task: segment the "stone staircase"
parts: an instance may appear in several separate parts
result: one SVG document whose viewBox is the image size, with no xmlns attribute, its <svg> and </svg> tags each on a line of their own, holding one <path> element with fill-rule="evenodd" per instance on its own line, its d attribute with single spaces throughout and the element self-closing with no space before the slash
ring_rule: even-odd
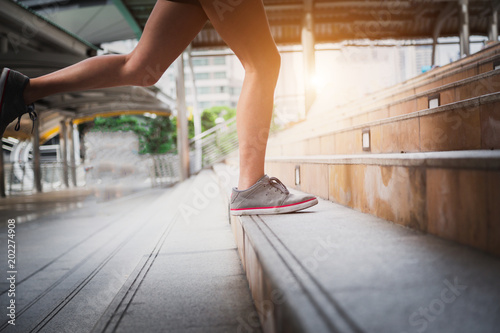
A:
<svg viewBox="0 0 500 333">
<path fill-rule="evenodd" d="M 263 331 L 268 332 L 465 332 L 497 332 L 500 324 L 500 284 L 497 277 L 500 271 L 500 112 L 499 104 L 500 92 L 500 47 L 498 43 L 478 53 L 347 105 L 331 108 L 332 103 L 324 100 L 313 107 L 307 119 L 273 135 L 269 141 L 266 162 L 266 173 L 280 178 L 291 190 L 312 193 L 322 198 L 317 206 L 292 214 L 231 217 L 231 226 Z M 226 163 L 213 166 L 229 202 L 230 185 L 237 182 L 237 159 L 227 159 Z M 251 316 L 244 321 L 243 332 L 253 332 L 254 322 Z"/>
<path fill-rule="evenodd" d="M 318 110 L 319 106 L 314 106 L 309 119 L 272 136 L 268 145 L 267 172 L 282 179 L 286 185 L 405 226 L 464 244 L 496 255 L 500 255 L 500 215 L 498 209 L 500 198 L 500 150 L 500 115 L 500 45 L 496 44 L 485 49 L 473 56 L 434 70 L 361 100 L 329 110 Z"/>
</svg>

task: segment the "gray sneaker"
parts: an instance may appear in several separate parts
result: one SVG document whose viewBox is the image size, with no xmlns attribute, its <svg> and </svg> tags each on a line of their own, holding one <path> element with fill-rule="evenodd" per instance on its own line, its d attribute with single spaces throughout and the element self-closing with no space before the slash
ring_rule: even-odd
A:
<svg viewBox="0 0 500 333">
<path fill-rule="evenodd" d="M 230 209 L 232 215 L 246 215 L 269 214 L 289 213 L 301 210 L 315 205 L 319 202 L 316 197 L 309 195 L 299 195 L 291 194 L 283 183 L 277 178 L 265 175 L 248 189 L 241 191 L 234 187 L 232 191 Z"/>
<path fill-rule="evenodd" d="M 5 130 L 9 124 L 17 118 L 19 118 L 14 130 L 18 131 L 20 127 L 20 121 L 23 114 L 28 113 L 33 123 L 37 116 L 34 109 L 34 105 L 25 105 L 23 94 L 25 88 L 29 81 L 28 77 L 18 72 L 5 68 L 4 68 L 0 75 L 0 138 L 2 137 Z"/>
</svg>

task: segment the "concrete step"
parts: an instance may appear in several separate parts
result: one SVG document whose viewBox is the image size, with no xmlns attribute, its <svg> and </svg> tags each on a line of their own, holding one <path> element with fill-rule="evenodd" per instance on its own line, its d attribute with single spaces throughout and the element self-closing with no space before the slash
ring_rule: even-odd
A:
<svg viewBox="0 0 500 333">
<path fill-rule="evenodd" d="M 321 199 L 317 206 L 299 213 L 278 215 L 232 217 L 231 224 L 264 332 L 438 332 L 497 332 L 500 321 L 498 300 L 500 296 L 500 260 L 477 250 L 394 224 L 373 216 Z M 231 175 L 236 175 L 236 169 L 218 165 L 216 169 L 228 194 Z M 252 317 L 246 320 L 245 332 L 252 332 Z"/>
<path fill-rule="evenodd" d="M 305 191 L 326 199 L 416 230 L 432 234 L 483 250 L 496 255 L 500 255 L 500 165 L 500 151 L 479 151 L 432 152 L 428 153 L 309 156 L 267 158 L 266 163 L 267 172 L 281 179 L 287 186 Z"/>
<path fill-rule="evenodd" d="M 105 204 L 95 204 L 65 213 L 42 217 L 16 225 L 17 256 L 16 326 L 9 325 L 5 316 L 0 325 L 1 332 L 152 332 L 235 332 L 240 325 L 240 319 L 255 311 L 227 220 L 226 207 L 213 174 L 205 170 L 197 176 L 166 190 L 151 190 L 150 195 L 133 196 Z M 1 282 L 0 303 L 6 306 L 11 298 L 8 294 L 9 284 Z M 7 234 L 5 230 L 0 239 L 0 246 L 7 248 Z M 7 272 L 6 261 L 0 266 Z"/>
<path fill-rule="evenodd" d="M 500 92 L 471 99 L 413 113 L 365 123 L 339 130 L 330 130 L 324 125 L 308 132 L 303 129 L 299 128 L 274 134 L 270 139 L 267 152 L 268 156 L 335 154 L 383 153 L 404 152 L 419 152 L 482 149 L 500 149 Z M 367 141 L 362 141 L 365 134 Z"/>
<path fill-rule="evenodd" d="M 495 70 L 500 63 L 500 44 L 495 44 L 471 56 L 437 68 L 406 81 L 393 86 L 371 94 L 362 99 L 356 101 L 352 101 L 344 105 L 335 106 L 332 110 L 331 105 L 337 105 L 331 101 L 325 100 L 320 100 L 311 108 L 309 116 L 321 116 L 343 110 L 359 113 L 365 110 L 377 107 L 378 108 L 388 105 L 418 94 L 422 94 L 445 85 L 453 84 L 459 81 L 470 79 Z"/>
<path fill-rule="evenodd" d="M 486 95 L 495 93 L 500 91 L 500 69 L 494 70 L 468 78 L 440 86 L 420 93 L 416 93 L 404 98 L 398 99 L 383 105 L 377 106 L 372 105 L 368 108 L 359 109 L 349 108 L 342 113 L 336 112 L 331 117 L 337 119 L 350 120 L 350 125 L 358 125 L 368 121 L 382 119 L 411 113 L 453 103 Z"/>
</svg>

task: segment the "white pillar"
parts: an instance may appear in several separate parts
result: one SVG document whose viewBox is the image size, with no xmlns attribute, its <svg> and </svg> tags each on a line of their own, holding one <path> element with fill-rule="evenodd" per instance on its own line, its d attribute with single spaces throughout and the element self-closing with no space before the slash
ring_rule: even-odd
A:
<svg viewBox="0 0 500 333">
<path fill-rule="evenodd" d="M 315 75 L 315 47 L 314 32 L 313 9 L 313 0 L 304 0 L 304 7 L 305 13 L 303 21 L 301 38 L 303 50 L 304 68 L 305 99 L 305 111 L 308 112 L 316 97 L 315 88 L 312 81 Z"/>
<path fill-rule="evenodd" d="M 69 182 L 68 163 L 68 150 L 67 129 L 67 125 L 65 120 L 63 120 L 60 124 L 60 134 L 59 134 L 61 162 L 63 170 L 63 182 L 66 188 L 70 187 L 69 186 Z"/>
<path fill-rule="evenodd" d="M 496 6 L 492 6 L 492 13 L 490 17 L 489 24 L 489 40 L 492 41 L 498 41 L 498 12 Z"/>
<path fill-rule="evenodd" d="M 189 148 L 187 112 L 185 98 L 185 89 L 184 68 L 183 53 L 177 58 L 177 78 L 176 82 L 177 102 L 177 147 L 180 164 L 180 180 L 186 180 L 189 176 Z"/>
<path fill-rule="evenodd" d="M 34 128 L 32 140 L 33 159 L 34 165 L 33 164 L 34 178 L 34 186 L 37 192 L 40 193 L 42 192 L 41 171 L 40 148 L 40 118 L 37 118 L 34 122 Z"/>
<path fill-rule="evenodd" d="M 193 94 L 193 118 L 195 137 L 199 136 L 202 132 L 201 119 L 201 111 L 198 107 L 198 99 L 196 83 L 194 68 L 191 53 L 192 48 L 190 43 L 187 54 L 188 58 L 188 62 L 190 70 L 192 80 Z M 202 149 L 201 140 L 195 140 L 195 151 L 194 172 L 201 170 L 202 166 Z"/>
<path fill-rule="evenodd" d="M 460 29 L 459 35 L 460 39 L 460 54 L 461 58 L 468 56 L 470 53 L 469 34 L 470 36 L 469 27 L 469 19 L 468 4 L 468 0 L 459 0 L 459 7 Z"/>
<path fill-rule="evenodd" d="M 70 150 L 70 173 L 73 186 L 77 186 L 76 172 L 75 153 L 75 143 L 74 134 L 75 134 L 73 121 L 69 121 L 69 130 L 68 134 L 70 147 L 69 152 Z"/>
</svg>

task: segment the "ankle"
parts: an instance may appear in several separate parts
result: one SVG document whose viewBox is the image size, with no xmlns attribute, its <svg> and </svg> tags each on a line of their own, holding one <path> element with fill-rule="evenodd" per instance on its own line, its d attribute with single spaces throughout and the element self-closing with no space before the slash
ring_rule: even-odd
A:
<svg viewBox="0 0 500 333">
<path fill-rule="evenodd" d="M 31 90 L 31 86 L 29 81 L 25 88 L 23 94 L 23 98 L 26 105 L 28 105 L 35 102 L 32 97 L 32 94 L 30 94 Z"/>
<path fill-rule="evenodd" d="M 238 190 L 242 191 L 247 189 L 254 185 L 260 179 L 265 175 L 263 174 L 255 176 L 249 176 L 243 177 L 245 176 L 240 176 L 238 184 Z"/>
</svg>

